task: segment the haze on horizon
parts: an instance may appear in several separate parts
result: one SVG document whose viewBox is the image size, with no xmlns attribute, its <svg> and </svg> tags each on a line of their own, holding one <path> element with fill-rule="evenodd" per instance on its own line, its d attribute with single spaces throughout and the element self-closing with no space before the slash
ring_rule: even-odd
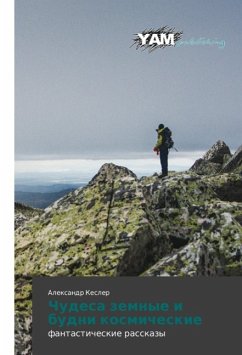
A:
<svg viewBox="0 0 242 355">
<path fill-rule="evenodd" d="M 140 0 L 125 1 L 95 0 L 89 1 L 61 0 L 49 1 L 16 1 L 16 78 L 15 137 L 16 159 L 52 156 L 104 156 L 109 154 L 127 156 L 131 153 L 151 152 L 156 139 L 155 129 L 159 123 L 164 123 L 172 129 L 176 146 L 181 151 L 193 151 L 206 150 L 219 139 L 223 139 L 233 150 L 241 144 L 242 121 L 241 117 L 242 105 L 241 95 L 242 83 L 241 77 L 242 31 L 241 15 L 242 11 L 242 2 L 238 0 L 191 1 L 152 0 L 148 2 Z M 134 34 L 150 27 L 157 28 L 164 25 L 173 26 L 178 30 L 183 30 L 183 39 L 198 38 L 206 38 L 224 40 L 226 44 L 224 49 L 220 49 L 215 46 L 192 46 L 158 49 L 151 54 L 130 48 Z"/>
<path fill-rule="evenodd" d="M 37 160 L 17 160 L 15 163 L 15 184 L 34 185 L 69 183 L 86 183 L 91 180 L 104 163 L 113 163 L 117 165 L 126 167 L 135 173 L 138 177 L 145 176 L 149 176 L 155 173 L 160 173 L 160 165 L 159 158 L 150 153 L 141 158 L 125 159 L 120 158 L 88 159 L 69 159 Z M 169 160 L 169 171 L 184 171 L 190 168 L 196 160 L 202 156 L 202 152 L 179 152 L 179 154 L 175 154 L 175 152 L 171 152 Z"/>
</svg>

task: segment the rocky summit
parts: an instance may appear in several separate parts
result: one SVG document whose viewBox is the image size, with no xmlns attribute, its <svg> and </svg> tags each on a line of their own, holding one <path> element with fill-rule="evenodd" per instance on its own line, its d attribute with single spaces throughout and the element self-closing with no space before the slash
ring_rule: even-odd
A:
<svg viewBox="0 0 242 355">
<path fill-rule="evenodd" d="M 242 144 L 236 151 L 234 154 L 224 165 L 222 169 L 222 172 L 236 172 L 241 173 L 242 171 Z"/>
<path fill-rule="evenodd" d="M 168 177 L 162 179 L 155 175 L 138 179 L 134 173 L 126 168 L 110 164 L 104 164 L 88 185 L 71 192 L 38 214 L 22 223 L 16 230 L 15 263 L 16 287 L 16 344 L 17 354 L 31 354 L 31 284 L 33 275 L 60 276 L 86 276 L 90 275 L 103 276 L 242 276 L 242 190 L 241 159 L 234 157 L 232 172 L 222 172 L 223 167 L 233 159 L 226 148 L 221 154 L 221 144 L 212 152 L 206 154 L 202 159 L 212 164 L 220 164 L 220 172 L 215 173 L 213 169 L 202 174 L 194 168 L 186 172 L 170 173 Z M 216 149 L 220 151 L 218 160 L 216 156 Z"/>
<path fill-rule="evenodd" d="M 219 140 L 210 148 L 202 158 L 198 159 L 190 169 L 192 171 L 196 172 L 196 173 L 201 175 L 212 174 L 220 172 L 227 162 L 231 159 L 232 155 L 229 148 L 226 144 L 226 143 L 220 140 Z"/>
</svg>

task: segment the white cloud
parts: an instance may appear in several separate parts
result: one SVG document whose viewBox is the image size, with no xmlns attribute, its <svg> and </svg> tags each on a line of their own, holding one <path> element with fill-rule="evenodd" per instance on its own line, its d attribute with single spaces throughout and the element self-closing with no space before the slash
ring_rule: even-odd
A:
<svg viewBox="0 0 242 355">
<path fill-rule="evenodd" d="M 97 172 L 103 164 L 111 162 L 118 165 L 127 167 L 139 176 L 152 174 L 160 171 L 160 166 L 159 157 L 148 153 L 144 153 L 142 158 L 120 159 L 122 158 L 102 159 L 78 159 L 32 160 L 21 160 L 15 162 L 15 173 L 16 181 L 25 180 L 38 181 L 38 183 L 45 182 L 53 183 L 62 182 L 88 182 Z M 180 171 L 188 169 L 194 162 L 197 159 L 203 155 L 203 152 L 176 152 L 170 154 L 169 159 L 169 170 L 173 170 Z"/>
</svg>

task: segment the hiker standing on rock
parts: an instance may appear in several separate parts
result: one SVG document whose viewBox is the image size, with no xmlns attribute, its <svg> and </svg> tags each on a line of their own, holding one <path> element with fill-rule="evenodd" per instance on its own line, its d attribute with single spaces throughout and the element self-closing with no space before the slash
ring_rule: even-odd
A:
<svg viewBox="0 0 242 355">
<path fill-rule="evenodd" d="M 164 126 L 164 124 L 159 124 L 158 129 L 156 129 L 158 135 L 157 140 L 157 142 L 153 150 L 159 154 L 160 156 L 160 161 L 162 170 L 162 174 L 158 177 L 164 177 L 168 175 L 168 157 L 169 149 L 173 147 L 174 143 L 171 137 L 172 133 L 169 128 Z"/>
</svg>

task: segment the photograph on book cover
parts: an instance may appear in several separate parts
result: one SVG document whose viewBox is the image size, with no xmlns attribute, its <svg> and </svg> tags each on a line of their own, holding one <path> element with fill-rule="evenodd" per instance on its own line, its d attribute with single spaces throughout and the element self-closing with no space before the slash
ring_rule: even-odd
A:
<svg viewBox="0 0 242 355">
<path fill-rule="evenodd" d="M 109 0 L 15 0 L 15 328 L 16 354 L 32 354 L 32 277 L 37 276 L 143 276 L 176 277 L 219 276 L 233 277 L 242 275 L 242 176 L 241 63 L 242 1 L 227 1 Z"/>
</svg>

